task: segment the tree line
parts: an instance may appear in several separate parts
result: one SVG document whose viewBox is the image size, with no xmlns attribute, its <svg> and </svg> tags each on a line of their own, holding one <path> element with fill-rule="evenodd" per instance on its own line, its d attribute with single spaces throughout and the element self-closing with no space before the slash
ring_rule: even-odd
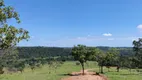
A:
<svg viewBox="0 0 142 80">
<path fill-rule="evenodd" d="M 18 54 L 20 58 L 24 59 L 34 57 L 34 58 L 45 57 L 59 57 L 59 56 L 63 58 L 66 58 L 66 60 L 73 60 L 71 53 L 72 47 L 43 47 L 40 46 L 36 47 L 17 47 L 17 49 L 19 53 L 20 54 Z M 104 52 L 106 52 L 110 49 L 112 48 L 116 48 L 120 53 L 121 55 L 126 56 L 130 56 L 134 55 L 133 48 L 131 47 L 106 47 L 100 46 L 102 47 L 95 47 L 97 48 Z"/>
<path fill-rule="evenodd" d="M 125 49 L 123 48 L 103 48 L 104 51 L 103 51 L 100 49 L 96 47 L 88 47 L 85 45 L 80 45 L 80 44 L 75 46 L 72 48 L 72 52 L 71 52 L 73 57 L 74 57 L 75 60 L 79 61 L 82 67 L 83 73 L 84 75 L 84 63 L 85 63 L 90 60 L 93 61 L 97 61 L 100 68 L 100 72 L 103 73 L 103 68 L 104 66 L 108 68 L 108 72 L 111 66 L 116 66 L 117 68 L 117 72 L 119 72 L 119 69 L 122 68 L 129 68 L 131 72 L 131 69 L 137 69 L 142 68 L 142 38 L 140 38 L 136 41 L 135 39 L 133 42 L 133 47 L 132 49 L 126 48 Z M 126 51 L 125 50 L 131 51 L 131 52 L 126 54 L 126 53 L 123 56 L 122 52 L 121 54 L 122 50 L 124 50 L 125 53 Z"/>
</svg>

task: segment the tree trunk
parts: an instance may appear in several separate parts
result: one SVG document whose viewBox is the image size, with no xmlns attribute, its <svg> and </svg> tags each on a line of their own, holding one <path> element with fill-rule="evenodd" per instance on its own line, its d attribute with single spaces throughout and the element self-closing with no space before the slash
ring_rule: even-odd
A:
<svg viewBox="0 0 142 80">
<path fill-rule="evenodd" d="M 109 65 L 107 68 L 108 68 L 108 72 L 110 72 L 109 68 L 110 69 Z"/>
<path fill-rule="evenodd" d="M 81 63 L 82 67 L 83 74 L 84 76 L 84 63 Z"/>
<path fill-rule="evenodd" d="M 117 72 L 119 72 L 119 67 L 120 69 L 119 65 L 117 68 Z"/>
<path fill-rule="evenodd" d="M 101 66 L 101 73 L 103 73 L 103 66 Z"/>
<path fill-rule="evenodd" d="M 119 69 L 117 69 L 117 72 L 119 72 Z"/>
</svg>

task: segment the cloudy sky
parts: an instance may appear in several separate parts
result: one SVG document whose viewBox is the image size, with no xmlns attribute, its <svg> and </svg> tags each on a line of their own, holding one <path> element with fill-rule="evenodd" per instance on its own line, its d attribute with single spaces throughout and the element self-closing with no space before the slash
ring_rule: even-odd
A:
<svg viewBox="0 0 142 80">
<path fill-rule="evenodd" d="M 142 35 L 142 1 L 140 0 L 5 0 L 5 3 L 14 7 L 19 12 L 22 23 L 20 24 L 16 24 L 15 21 L 9 21 L 10 25 L 14 25 L 19 28 L 20 27 L 27 29 L 30 33 L 31 38 L 30 38 L 28 42 L 24 41 L 20 42 L 17 46 L 54 46 L 69 47 L 78 44 L 84 44 L 90 46 L 132 46 L 132 41 L 137 39 L 141 37 Z"/>
</svg>

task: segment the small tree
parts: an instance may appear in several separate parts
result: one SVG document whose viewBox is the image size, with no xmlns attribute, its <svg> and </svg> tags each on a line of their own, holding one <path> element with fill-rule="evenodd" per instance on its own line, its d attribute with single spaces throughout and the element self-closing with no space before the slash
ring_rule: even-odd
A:
<svg viewBox="0 0 142 80">
<path fill-rule="evenodd" d="M 21 61 L 20 60 L 16 61 L 16 63 L 14 65 L 14 67 L 18 70 L 16 71 L 20 71 L 22 73 L 24 71 L 25 65 L 25 61 Z"/>
<path fill-rule="evenodd" d="M 29 65 L 32 71 L 34 71 L 34 70 L 36 67 L 37 62 L 36 58 L 32 58 L 27 61 L 27 62 Z"/>
<path fill-rule="evenodd" d="M 134 40 L 133 43 L 133 51 L 135 52 L 135 56 L 136 60 L 135 58 L 135 63 L 138 68 L 142 68 L 142 38 L 138 38 L 140 39 L 138 41 Z"/>
<path fill-rule="evenodd" d="M 92 58 L 92 57 L 94 53 L 93 54 L 93 49 L 89 48 L 84 45 L 76 45 L 78 46 L 74 46 L 72 49 L 72 55 L 74 58 L 74 59 L 79 61 L 82 67 L 83 74 L 84 76 L 84 63 Z"/>
<path fill-rule="evenodd" d="M 100 50 L 96 56 L 96 59 L 98 63 L 99 67 L 100 66 L 99 70 L 100 69 L 99 71 L 102 73 L 104 73 L 103 70 L 103 66 L 105 65 L 105 61 L 106 55 L 104 52 L 101 51 Z"/>
<path fill-rule="evenodd" d="M 117 72 L 119 72 L 119 53 L 117 49 L 113 48 L 110 48 L 112 49 L 108 49 L 110 50 L 106 53 L 105 64 L 107 67 L 109 72 L 109 68 L 111 68 L 108 66 L 117 66 Z"/>
</svg>

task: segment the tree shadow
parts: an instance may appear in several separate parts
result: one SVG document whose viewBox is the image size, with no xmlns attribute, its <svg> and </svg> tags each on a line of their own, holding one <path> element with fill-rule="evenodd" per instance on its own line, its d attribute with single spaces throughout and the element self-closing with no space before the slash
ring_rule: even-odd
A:
<svg viewBox="0 0 142 80">
<path fill-rule="evenodd" d="M 123 73 L 119 73 L 119 72 L 118 73 L 113 73 L 113 75 L 129 76 L 129 75 L 140 75 L 141 73 L 125 73 L 123 74 Z M 105 72 L 103 74 L 107 74 L 112 72 Z M 112 71 L 113 72 L 113 71 Z"/>
<path fill-rule="evenodd" d="M 138 75 L 140 74 L 135 74 L 129 73 L 131 74 L 118 74 L 121 75 L 126 75 L 124 76 L 133 75 Z"/>
<path fill-rule="evenodd" d="M 116 75 L 127 76 L 134 75 L 138 75 L 140 74 L 129 73 L 127 74 L 114 74 L 112 75 Z"/>
<path fill-rule="evenodd" d="M 60 76 L 80 76 L 82 74 L 72 74 L 69 73 L 65 74 L 57 74 Z"/>
</svg>

